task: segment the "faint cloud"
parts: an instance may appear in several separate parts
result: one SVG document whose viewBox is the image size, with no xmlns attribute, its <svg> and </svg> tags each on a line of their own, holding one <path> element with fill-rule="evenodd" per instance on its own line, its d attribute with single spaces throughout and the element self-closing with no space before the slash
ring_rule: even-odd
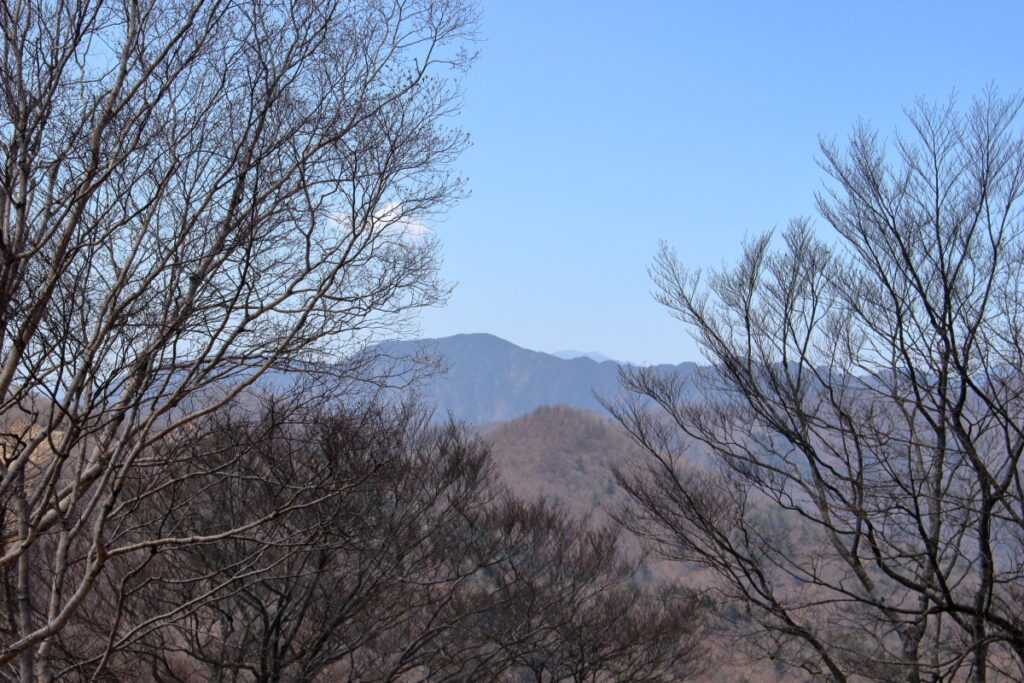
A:
<svg viewBox="0 0 1024 683">
<path fill-rule="evenodd" d="M 410 244 L 419 242 L 434 234 L 432 230 L 415 216 L 403 210 L 402 203 L 393 201 L 388 201 L 381 204 L 373 214 L 369 226 L 373 234 L 381 235 L 397 242 Z M 352 216 L 340 209 L 329 211 L 326 219 L 337 228 L 344 231 L 351 230 L 352 222 Z"/>
<path fill-rule="evenodd" d="M 432 234 L 432 230 L 415 217 L 403 211 L 402 204 L 394 201 L 390 201 L 383 204 L 374 214 L 374 219 L 378 226 L 383 225 L 383 233 L 402 242 L 417 242 Z"/>
</svg>

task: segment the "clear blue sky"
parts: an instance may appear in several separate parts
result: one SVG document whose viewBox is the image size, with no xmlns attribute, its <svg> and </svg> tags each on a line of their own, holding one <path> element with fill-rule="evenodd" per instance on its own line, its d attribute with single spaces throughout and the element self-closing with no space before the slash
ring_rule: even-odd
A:
<svg viewBox="0 0 1024 683">
<path fill-rule="evenodd" d="M 715 267 L 736 258 L 743 236 L 786 224 L 791 217 L 813 214 L 813 194 L 824 178 L 815 163 L 819 135 L 844 138 L 859 117 L 888 133 L 902 121 L 902 108 L 919 96 L 942 100 L 957 90 L 964 105 L 989 82 L 1006 94 L 1024 88 L 1024 2 L 864 2 L 544 2 L 507 0 L 484 2 L 479 61 L 465 81 L 466 105 L 460 121 L 475 145 L 459 161 L 459 171 L 469 177 L 472 196 L 432 226 L 443 242 L 445 279 L 459 283 L 448 306 L 423 314 L 422 335 L 434 338 L 464 332 L 490 332 L 527 348 L 550 351 L 573 347 L 635 362 L 676 362 L 701 359 L 686 330 L 653 301 L 646 271 L 661 238 L 670 241 L 691 266 Z"/>
</svg>

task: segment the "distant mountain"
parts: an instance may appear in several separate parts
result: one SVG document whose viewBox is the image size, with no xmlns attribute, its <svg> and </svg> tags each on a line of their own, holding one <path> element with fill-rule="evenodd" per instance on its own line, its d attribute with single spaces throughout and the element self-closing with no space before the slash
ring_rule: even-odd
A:
<svg viewBox="0 0 1024 683">
<path fill-rule="evenodd" d="M 586 352 L 574 350 L 561 350 L 550 354 L 559 358 L 569 360 L 581 357 L 588 358 L 598 363 L 609 362 L 618 362 L 598 352 L 594 351 Z"/>
<path fill-rule="evenodd" d="M 619 364 L 612 362 L 599 362 L 587 357 L 564 359 L 551 354 L 527 350 L 491 334 L 462 334 L 444 338 L 384 343 L 375 348 L 375 352 L 393 357 L 434 355 L 445 370 L 419 383 L 418 390 L 425 402 L 435 407 L 439 420 L 449 414 L 473 424 L 509 420 L 526 414 L 542 406 L 562 404 L 603 413 L 603 408 L 594 394 L 613 399 L 622 393 L 618 377 Z M 698 368 L 693 362 L 677 365 L 656 366 L 657 370 L 689 374 Z"/>
</svg>

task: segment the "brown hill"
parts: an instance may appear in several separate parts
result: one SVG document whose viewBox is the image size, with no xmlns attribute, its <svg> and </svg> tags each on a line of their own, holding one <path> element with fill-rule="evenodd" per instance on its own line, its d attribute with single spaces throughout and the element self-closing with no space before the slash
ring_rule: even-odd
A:
<svg viewBox="0 0 1024 683">
<path fill-rule="evenodd" d="M 612 466 L 644 461 L 645 457 L 619 424 L 597 413 L 565 405 L 542 406 L 526 415 L 507 422 L 482 424 L 476 430 L 492 447 L 495 462 L 505 483 L 519 496 L 531 498 L 539 495 L 574 514 L 591 515 L 595 523 L 604 523 L 625 500 L 624 495 L 616 486 L 611 471 Z M 699 681 L 740 680 L 769 683 L 807 680 L 797 672 L 778 669 L 768 661 L 750 661 L 739 651 L 732 651 L 726 639 L 719 642 L 713 637 L 708 640 L 708 673 Z M 700 589 L 712 585 L 714 579 L 708 571 L 678 563 L 658 561 L 652 557 L 642 564 L 641 575 L 649 579 L 669 581 Z M 623 539 L 626 553 L 640 553 L 640 544 L 636 538 L 627 533 Z M 703 459 L 700 449 L 694 449 L 694 458 L 699 464 Z"/>
<path fill-rule="evenodd" d="M 620 503 L 622 495 L 616 488 L 610 466 L 641 457 L 633 443 L 620 425 L 594 412 L 565 405 L 541 407 L 526 415 L 491 428 L 484 436 L 491 446 L 503 479 L 516 494 L 529 498 L 539 495 L 575 514 L 593 514 L 597 522 L 606 522 L 608 513 Z"/>
</svg>

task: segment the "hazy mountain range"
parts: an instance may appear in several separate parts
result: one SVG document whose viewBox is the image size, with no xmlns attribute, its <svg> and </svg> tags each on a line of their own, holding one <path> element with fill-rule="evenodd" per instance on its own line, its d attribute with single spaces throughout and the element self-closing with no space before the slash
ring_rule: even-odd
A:
<svg viewBox="0 0 1024 683">
<path fill-rule="evenodd" d="M 599 363 L 606 362 L 619 362 L 596 351 L 585 352 L 576 350 L 561 350 L 550 354 L 563 359 L 572 359 L 580 357 L 584 357 L 589 358 Z"/>
<path fill-rule="evenodd" d="M 479 333 L 457 335 L 443 338 L 384 343 L 377 349 L 395 357 L 429 354 L 438 358 L 440 372 L 418 383 L 417 389 L 426 404 L 433 406 L 439 419 L 444 419 L 448 414 L 472 424 L 513 419 L 531 412 L 542 406 L 559 404 L 605 413 L 597 397 L 613 399 L 621 394 L 618 362 L 607 360 L 599 362 L 587 354 L 571 358 L 525 349 L 493 335 Z M 694 363 L 654 366 L 660 371 L 690 374 L 699 367 Z M 580 352 L 558 352 L 566 355 Z"/>
</svg>

